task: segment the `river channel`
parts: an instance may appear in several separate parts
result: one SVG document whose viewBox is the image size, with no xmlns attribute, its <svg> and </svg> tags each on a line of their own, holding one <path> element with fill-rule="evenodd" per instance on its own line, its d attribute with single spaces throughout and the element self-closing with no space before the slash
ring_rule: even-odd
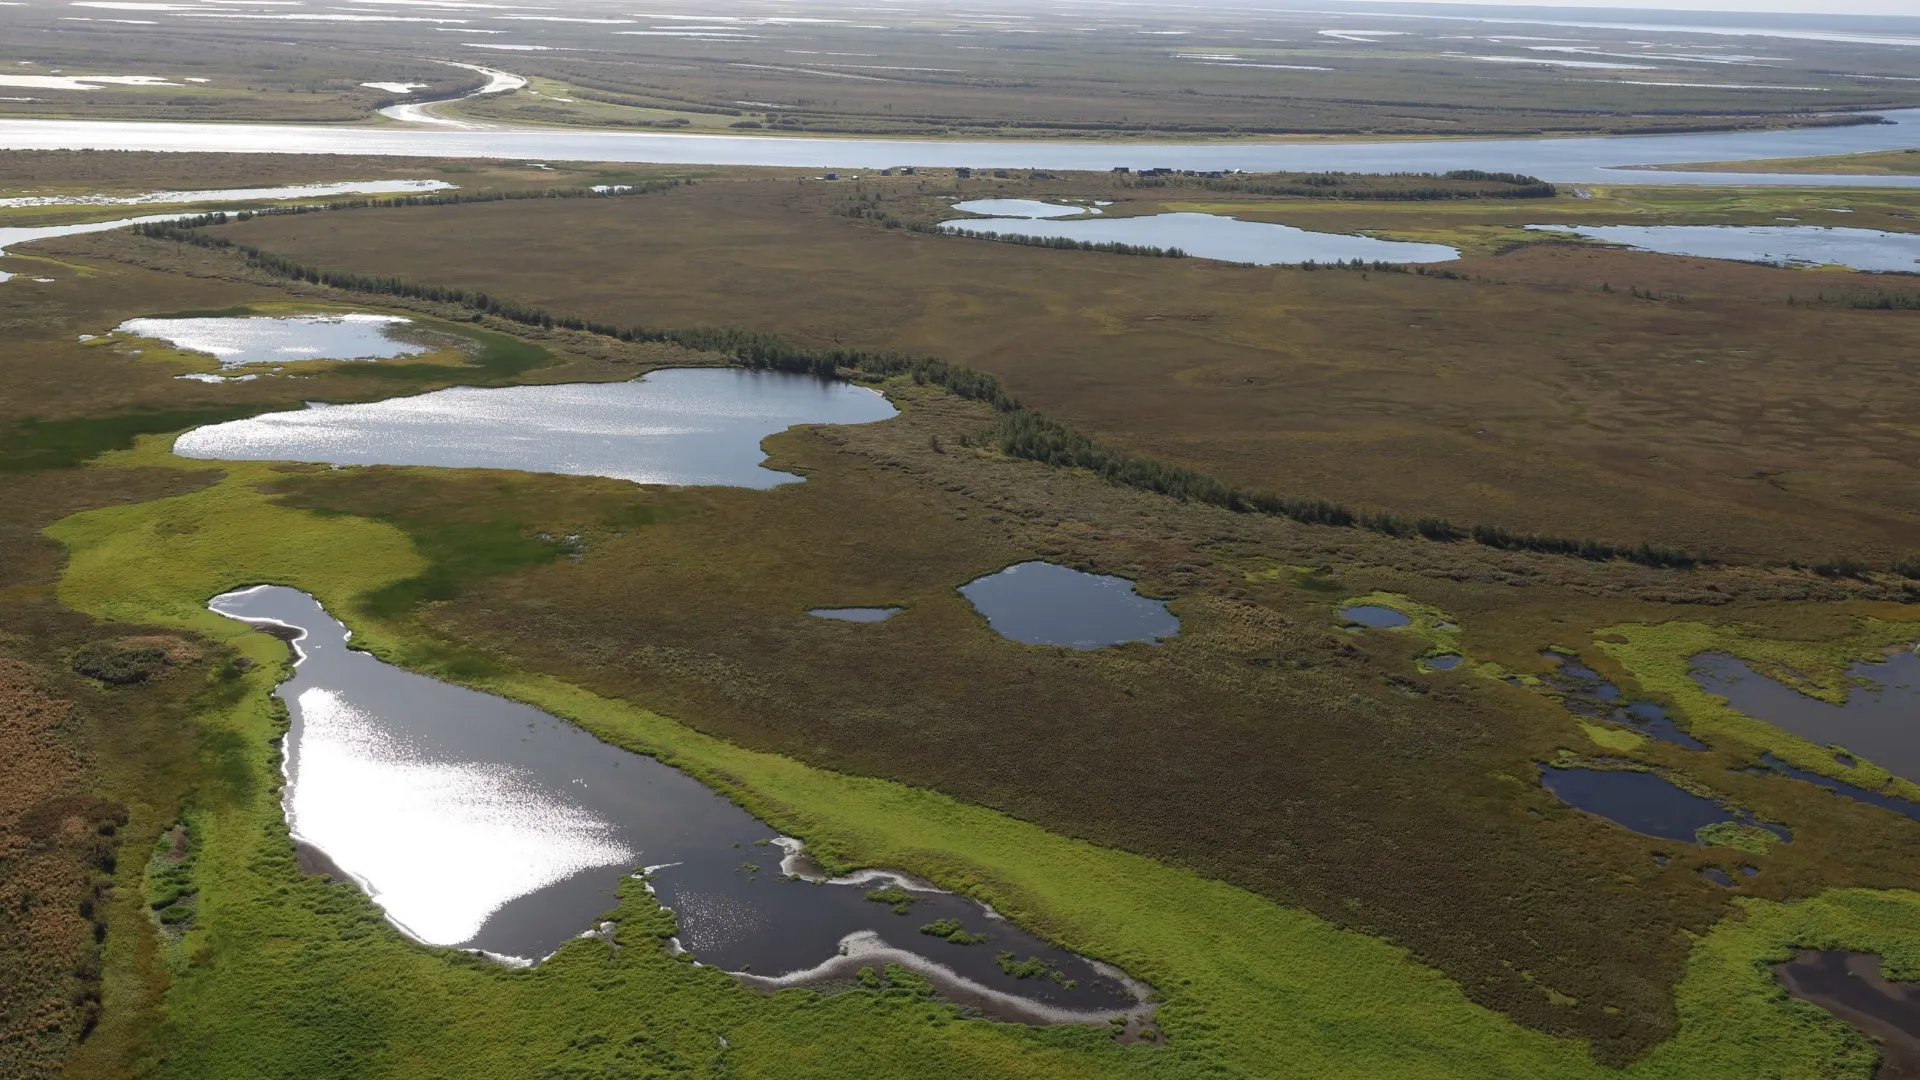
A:
<svg viewBox="0 0 1920 1080">
<path fill-rule="evenodd" d="M 1623 171 L 1624 167 L 1841 154 L 1920 147 L 1920 109 L 1884 111 L 1885 124 L 1672 135 L 1466 140 L 1156 143 L 1075 141 L 826 139 L 508 128 L 427 130 L 417 125 L 334 127 L 287 125 L 16 119 L 0 120 L 0 149 L 89 149 L 455 157 L 801 167 L 877 168 L 895 166 L 1022 168 L 1105 171 L 1119 167 L 1208 170 L 1389 172 L 1470 169 L 1523 172 L 1560 183 L 1920 187 L 1920 175 L 1842 176 Z"/>
</svg>

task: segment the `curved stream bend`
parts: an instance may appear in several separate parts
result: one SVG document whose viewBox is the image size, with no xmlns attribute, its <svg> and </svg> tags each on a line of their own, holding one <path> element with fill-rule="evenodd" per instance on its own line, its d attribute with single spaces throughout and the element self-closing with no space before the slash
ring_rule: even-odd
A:
<svg viewBox="0 0 1920 1080">
<path fill-rule="evenodd" d="M 289 709 L 283 806 L 305 862 L 353 878 L 405 934 L 423 943 L 478 951 L 510 964 L 529 965 L 576 937 L 605 935 L 599 916 L 617 906 L 620 883 L 637 875 L 679 922 L 678 946 L 753 985 L 767 988 L 845 982 L 864 968 L 898 964 L 927 977 L 949 999 L 996 1017 L 1030 1023 L 1106 1025 L 1122 1015 L 1136 1028 L 1152 1013 L 1148 989 L 1117 970 L 1050 945 L 978 903 L 897 872 L 870 870 L 831 880 L 814 871 L 799 846 L 689 776 L 657 760 L 600 742 L 585 731 L 526 705 L 408 672 L 348 647 L 350 632 L 307 593 L 281 586 L 254 586 L 213 597 L 209 609 L 288 639 L 295 657 L 292 675 L 274 691 Z M 964 927 L 972 944 L 928 932 L 938 925 Z"/>
</svg>

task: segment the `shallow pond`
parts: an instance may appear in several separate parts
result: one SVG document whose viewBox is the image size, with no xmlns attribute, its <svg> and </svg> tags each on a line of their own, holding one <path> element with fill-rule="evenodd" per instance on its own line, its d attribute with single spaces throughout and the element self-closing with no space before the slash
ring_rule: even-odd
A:
<svg viewBox="0 0 1920 1080">
<path fill-rule="evenodd" d="M 1619 689 L 1590 667 L 1562 654 L 1548 652 L 1541 655 L 1555 664 L 1555 669 L 1541 676 L 1542 683 L 1559 694 L 1563 705 L 1575 715 L 1597 720 L 1604 720 L 1630 727 L 1649 737 L 1678 745 L 1690 750 L 1705 750 L 1705 745 L 1680 728 L 1664 707 L 1649 701 L 1625 701 Z"/>
<path fill-rule="evenodd" d="M 1882 1080 L 1909 1080 L 1920 1075 L 1920 985 L 1891 982 L 1884 977 L 1880 957 L 1865 953 L 1808 950 L 1798 953 L 1793 960 L 1772 967 L 1777 980 L 1790 995 L 1817 1005 L 1878 1041 L 1883 1060 L 1874 1075 Z"/>
<path fill-rule="evenodd" d="M 808 870 L 798 846 L 698 782 L 653 758 L 621 750 L 534 708 L 404 671 L 348 647 L 348 631 L 307 594 L 286 587 L 262 586 L 216 596 L 211 609 L 291 638 L 297 661 L 292 677 L 275 691 L 289 709 L 283 804 L 305 862 L 353 877 L 401 930 L 424 943 L 484 951 L 503 959 L 535 962 L 587 930 L 616 903 L 616 887 L 643 865 L 655 896 L 679 918 L 679 943 L 702 962 L 780 985 L 850 978 L 857 966 L 900 962 L 928 975 L 953 997 L 1020 1020 L 1102 1022 L 1139 1004 L 1123 975 L 1046 944 L 974 902 L 881 870 L 821 883 L 787 877 Z M 946 918 L 985 941 L 961 945 L 920 930 Z M 1039 960 L 1038 977 L 1009 975 L 996 959 L 1002 952 Z"/>
<path fill-rule="evenodd" d="M 610 477 L 648 484 L 739 486 L 766 489 L 801 478 L 762 467 L 761 440 L 796 424 L 851 424 L 878 421 L 897 414 L 882 395 L 870 389 L 804 375 L 723 368 L 658 370 L 637 381 L 480 389 L 460 387 L 366 404 L 321 406 L 201 427 L 177 438 L 173 452 L 185 457 L 236 460 L 287 460 L 349 465 L 376 464 L 489 468 Z"/>
<path fill-rule="evenodd" d="M 1032 561 L 1014 565 L 960 587 L 959 592 L 986 618 L 991 629 L 1003 637 L 1021 643 L 1063 645 L 1082 650 L 1130 642 L 1156 642 L 1179 633 L 1179 620 L 1168 611 L 1166 602 L 1139 596 L 1132 582 L 1122 577 L 1092 574 L 1040 561 Z"/>
<path fill-rule="evenodd" d="M 1698 830 L 1708 825 L 1737 820 L 1741 817 L 1710 799 L 1685 791 L 1655 772 L 1620 769 L 1566 768 L 1547 765 L 1541 767 L 1541 784 L 1563 802 L 1575 808 L 1596 815 L 1644 835 L 1695 843 Z"/>
<path fill-rule="evenodd" d="M 352 181 L 256 188 L 159 191 L 130 196 L 74 195 L 23 196 L 0 198 L 0 207 L 79 206 L 110 206 L 218 202 L 239 202 L 361 194 L 394 194 L 417 193 L 449 189 L 456 185 L 440 180 L 381 180 L 377 181 Z"/>
<path fill-rule="evenodd" d="M 857 607 L 853 608 L 832 608 L 810 609 L 807 614 L 823 619 L 861 623 L 872 623 L 885 621 L 904 609 L 896 607 Z"/>
<path fill-rule="evenodd" d="M 1341 608 L 1338 613 L 1350 623 L 1369 628 L 1395 628 L 1409 625 L 1411 621 L 1409 616 L 1397 610 L 1380 605 L 1359 604 Z"/>
<path fill-rule="evenodd" d="M 1144 247 L 1177 248 L 1194 257 L 1263 265 L 1342 261 L 1354 259 L 1400 263 L 1430 263 L 1458 259 L 1458 251 L 1442 245 L 1382 240 L 1364 236 L 1313 232 L 1288 226 L 1201 213 L 1181 212 L 1134 217 L 1054 220 L 1020 217 L 961 219 L 940 223 L 943 229 L 1005 235 L 1069 239 L 1097 243 L 1118 243 Z"/>
<path fill-rule="evenodd" d="M 1920 234 L 1888 232 L 1855 228 L 1811 226 L 1595 226 L 1529 225 L 1528 229 L 1571 233 L 1598 240 L 1627 245 L 1637 250 L 1675 255 L 1784 264 L 1795 266 L 1841 265 L 1864 271 L 1920 273 Z"/>
<path fill-rule="evenodd" d="M 1836 706 L 1813 698 L 1755 672 L 1740 660 L 1726 654 L 1708 653 L 1692 657 L 1692 678 L 1706 691 L 1726 698 L 1732 708 L 1822 746 L 1840 746 L 1907 780 L 1920 782 L 1920 655 L 1902 649 L 1880 663 L 1856 663 L 1847 672 L 1852 683 L 1844 705 Z"/>
<path fill-rule="evenodd" d="M 1060 204 L 1028 199 L 981 199 L 954 203 L 952 208 L 972 214 L 1010 218 L 1041 219 L 1096 215 L 1102 213 L 1099 209 L 1087 206 Z"/>
<path fill-rule="evenodd" d="M 369 360 L 421 354 L 433 350 L 434 344 L 402 339 L 397 333 L 415 326 L 413 320 L 399 316 L 363 313 L 301 315 L 130 319 L 116 327 L 115 331 L 160 340 L 184 350 L 216 356 L 223 368 L 314 359 Z"/>
</svg>

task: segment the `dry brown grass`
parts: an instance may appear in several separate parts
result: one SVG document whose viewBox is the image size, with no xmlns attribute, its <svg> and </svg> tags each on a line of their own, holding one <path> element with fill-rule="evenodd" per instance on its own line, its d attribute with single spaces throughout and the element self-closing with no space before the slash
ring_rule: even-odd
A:
<svg viewBox="0 0 1920 1080">
<path fill-rule="evenodd" d="M 1920 499 L 1909 416 L 1920 402 L 1905 314 L 1788 307 L 1786 294 L 1819 285 L 1805 273 L 1552 244 L 1468 260 L 1459 268 L 1494 280 L 1454 281 L 1395 274 L 1330 273 L 1034 249 L 881 229 L 834 214 L 841 190 L 774 181 L 707 184 L 647 200 L 470 206 L 257 220 L 227 235 L 315 265 L 475 287 L 560 311 L 618 323 L 663 326 L 734 324 L 777 332 L 804 344 L 928 352 L 998 374 L 1024 402 L 1130 451 L 1188 464 L 1247 486 L 1392 511 L 1567 536 L 1680 545 L 1735 559 L 1812 560 L 1840 552 L 1884 562 L 1912 546 Z M 1632 287 L 1685 295 L 1685 303 L 1633 299 Z M 1569 207 L 1492 210 L 1550 221 Z M 1370 212 L 1348 204 L 1337 211 L 1354 223 Z M 1427 225 L 1445 228 L 1451 208 L 1439 208 Z"/>
</svg>

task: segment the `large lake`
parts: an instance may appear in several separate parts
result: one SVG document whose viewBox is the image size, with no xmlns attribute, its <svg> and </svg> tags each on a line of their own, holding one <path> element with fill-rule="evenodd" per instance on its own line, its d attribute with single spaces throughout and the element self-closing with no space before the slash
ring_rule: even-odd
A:
<svg viewBox="0 0 1920 1080">
<path fill-rule="evenodd" d="M 1194 257 L 1263 265 L 1359 260 L 1398 263 L 1426 263 L 1458 259 L 1458 251 L 1445 245 L 1383 240 L 1361 235 L 1315 232 L 1279 224 L 1241 220 L 1213 214 L 1181 212 L 1128 217 L 1098 217 L 1099 210 L 1026 200 L 985 200 L 956 204 L 957 210 L 1012 213 L 1020 216 L 951 219 L 940 223 L 942 229 L 1027 237 L 1059 238 L 1096 243 L 1117 243 L 1141 247 L 1176 249 Z M 1003 209 L 987 207 L 989 203 L 1017 204 Z"/>
<path fill-rule="evenodd" d="M 1123 974 L 1047 944 L 979 904 L 901 875 L 875 870 L 843 879 L 805 881 L 806 860 L 796 844 L 690 777 L 654 758 L 622 750 L 535 708 L 411 673 L 348 647 L 349 631 L 305 592 L 261 585 L 214 597 L 211 610 L 291 638 L 297 666 L 275 692 L 289 709 L 283 805 L 305 866 L 351 876 L 407 935 L 429 944 L 479 950 L 513 962 L 536 962 L 588 930 L 617 903 L 616 888 L 642 868 L 656 897 L 678 917 L 678 943 L 703 962 L 771 986 L 851 979 L 857 967 L 902 963 L 932 978 L 949 996 L 994 1014 L 1032 1022 L 1098 1023 L 1143 1007 Z M 1023 974 L 1002 970 L 1002 953 L 1039 961 Z M 984 940 L 961 944 L 922 928 L 946 931 L 950 924 Z"/>
<path fill-rule="evenodd" d="M 459 387 L 365 404 L 316 406 L 196 428 L 177 438 L 173 452 L 184 457 L 232 460 L 284 460 L 346 465 L 380 464 L 503 469 L 609 477 L 650 484 L 739 486 L 765 489 L 801 478 L 761 467 L 763 438 L 798 424 L 863 424 L 896 416 L 896 410 L 875 390 L 811 376 L 724 368 L 658 370 L 637 381 L 492 388 Z"/>
<path fill-rule="evenodd" d="M 1159 143 L 1080 141 L 824 139 L 529 129 L 433 130 L 414 128 L 12 119 L 0 121 L 0 148 L 312 153 L 807 167 L 879 168 L 898 165 L 1107 170 L 1114 167 L 1378 172 L 1471 169 L 1525 172 L 1553 181 L 1721 185 L 1730 183 L 1896 187 L 1920 186 L 1920 176 L 1850 176 L 1622 172 L 1619 167 L 1670 163 L 1755 160 L 1920 147 L 1920 109 L 1882 112 L 1891 124 L 1674 135 L 1469 140 Z"/>
<path fill-rule="evenodd" d="M 1840 265 L 1863 271 L 1920 273 L 1920 234 L 1840 227 L 1814 226 L 1665 225 L 1661 226 L 1611 225 L 1598 226 L 1528 225 L 1527 229 L 1571 233 L 1592 239 L 1626 245 L 1640 250 L 1667 254 L 1801 266 Z"/>
</svg>

